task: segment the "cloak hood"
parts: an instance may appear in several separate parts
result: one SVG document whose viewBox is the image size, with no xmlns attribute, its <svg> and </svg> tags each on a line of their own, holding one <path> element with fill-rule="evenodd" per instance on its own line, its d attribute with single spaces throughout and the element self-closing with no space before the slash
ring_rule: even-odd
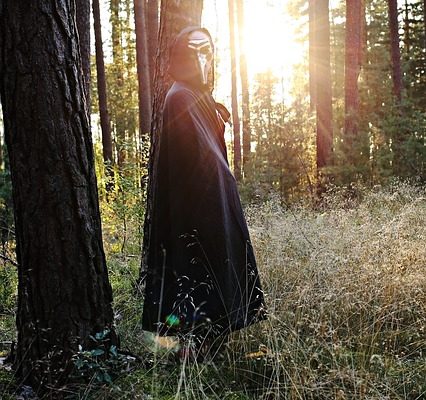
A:
<svg viewBox="0 0 426 400">
<path fill-rule="evenodd" d="M 199 69 L 196 57 L 193 51 L 188 48 L 188 38 L 189 34 L 195 31 L 200 31 L 205 33 L 210 39 L 212 49 L 214 54 L 214 47 L 211 35 L 207 29 L 196 26 L 191 26 L 184 29 L 177 35 L 170 48 L 169 73 L 175 81 L 181 81 L 189 84 L 199 89 L 212 91 L 214 86 L 214 56 L 213 58 L 211 68 L 208 79 L 208 83 L 206 86 L 201 82 L 200 77 Z"/>
</svg>

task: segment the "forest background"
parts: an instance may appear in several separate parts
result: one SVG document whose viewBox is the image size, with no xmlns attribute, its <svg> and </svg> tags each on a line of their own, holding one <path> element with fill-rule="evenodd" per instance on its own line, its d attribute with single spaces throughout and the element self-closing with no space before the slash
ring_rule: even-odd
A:
<svg viewBox="0 0 426 400">
<path fill-rule="evenodd" d="M 104 243 L 114 295 L 114 320 L 123 345 L 131 350 L 130 355 L 113 351 L 105 360 L 101 331 L 96 338 L 100 346 L 76 354 L 74 361 L 79 377 L 87 382 L 71 386 L 69 395 L 78 398 L 238 398 L 390 398 L 419 399 L 426 393 L 425 378 L 425 241 L 426 77 L 425 1 L 347 1 L 204 1 L 202 22 L 211 32 L 216 45 L 216 73 L 215 98 L 232 110 L 232 124 L 226 133 L 231 166 L 238 180 L 272 316 L 269 322 L 234 336 L 221 365 L 175 365 L 169 361 L 175 349 L 168 344 L 146 339 L 140 329 L 141 299 L 137 289 L 148 185 L 151 119 L 158 118 L 154 73 L 157 54 L 164 50 L 156 39 L 160 14 L 157 1 L 112 0 L 101 2 L 98 15 L 93 14 L 91 24 L 104 39 L 92 40 L 89 74 L 91 114 Z M 0 268 L 1 343 L 5 352 L 16 338 L 15 327 L 17 277 L 15 251 L 15 233 L 9 163 L 1 127 L 2 264 Z M 11 374 L 1 368 L 1 388 L 4 397 L 20 391 L 20 377 L 12 381 Z M 181 7 L 201 11 L 201 1 L 181 1 Z"/>
</svg>

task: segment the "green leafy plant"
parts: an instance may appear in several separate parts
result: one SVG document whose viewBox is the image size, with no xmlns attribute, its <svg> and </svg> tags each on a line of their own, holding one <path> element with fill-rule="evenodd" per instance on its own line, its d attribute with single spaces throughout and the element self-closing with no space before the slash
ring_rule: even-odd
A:
<svg viewBox="0 0 426 400">
<path fill-rule="evenodd" d="M 135 361 L 135 357 L 120 353 L 115 345 L 110 345 L 109 335 L 110 331 L 106 329 L 90 337 L 93 343 L 93 349 L 84 350 L 81 346 L 78 352 L 74 355 L 73 360 L 75 368 L 75 377 L 88 382 L 94 382 L 112 384 L 114 379 L 122 374 L 131 370 Z"/>
</svg>

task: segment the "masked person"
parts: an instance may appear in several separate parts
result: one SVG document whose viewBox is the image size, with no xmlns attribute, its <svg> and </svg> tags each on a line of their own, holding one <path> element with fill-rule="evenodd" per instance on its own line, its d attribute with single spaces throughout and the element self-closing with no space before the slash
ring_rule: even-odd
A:
<svg viewBox="0 0 426 400">
<path fill-rule="evenodd" d="M 228 165 L 226 147 L 224 139 L 225 122 L 230 116 L 225 107 L 215 102 L 211 95 L 214 80 L 212 39 L 208 31 L 202 28 L 192 27 L 183 30 L 176 38 L 171 48 L 169 72 L 175 81 L 167 94 L 163 114 L 163 126 L 154 155 L 152 191 L 153 201 L 150 230 L 145 269 L 145 294 L 143 316 L 143 329 L 162 335 L 174 335 L 181 338 L 190 337 L 197 343 L 199 350 L 217 339 L 223 339 L 228 333 L 248 326 L 266 317 L 265 306 L 254 255 L 235 180 Z"/>
</svg>

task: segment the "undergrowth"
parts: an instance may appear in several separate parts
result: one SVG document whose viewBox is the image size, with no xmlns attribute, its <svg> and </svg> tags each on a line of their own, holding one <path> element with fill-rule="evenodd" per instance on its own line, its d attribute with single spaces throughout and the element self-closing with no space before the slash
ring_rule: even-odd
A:
<svg viewBox="0 0 426 400">
<path fill-rule="evenodd" d="M 223 358 L 215 362 L 175 362 L 175 343 L 148 336 L 141 330 L 142 301 L 135 288 L 139 270 L 140 228 L 127 223 L 126 242 L 110 240 L 114 232 L 114 212 L 104 207 L 104 228 L 111 282 L 113 286 L 115 317 L 123 348 L 137 357 L 111 384 L 92 381 L 88 384 L 73 387 L 66 396 L 71 399 L 114 399 L 175 400 L 227 399 L 232 400 L 271 399 L 423 399 L 426 392 L 426 189 L 399 183 L 386 189 L 363 190 L 348 197 L 347 192 L 337 190 L 326 196 L 321 208 L 304 205 L 283 206 L 278 199 L 247 208 L 246 213 L 269 311 L 269 320 L 232 334 Z M 10 317 L 1 316 L 0 332 L 10 332 Z M 6 397 L 5 377 L 2 371 L 0 387 Z M 142 222 L 133 219 L 133 225 Z"/>
</svg>

